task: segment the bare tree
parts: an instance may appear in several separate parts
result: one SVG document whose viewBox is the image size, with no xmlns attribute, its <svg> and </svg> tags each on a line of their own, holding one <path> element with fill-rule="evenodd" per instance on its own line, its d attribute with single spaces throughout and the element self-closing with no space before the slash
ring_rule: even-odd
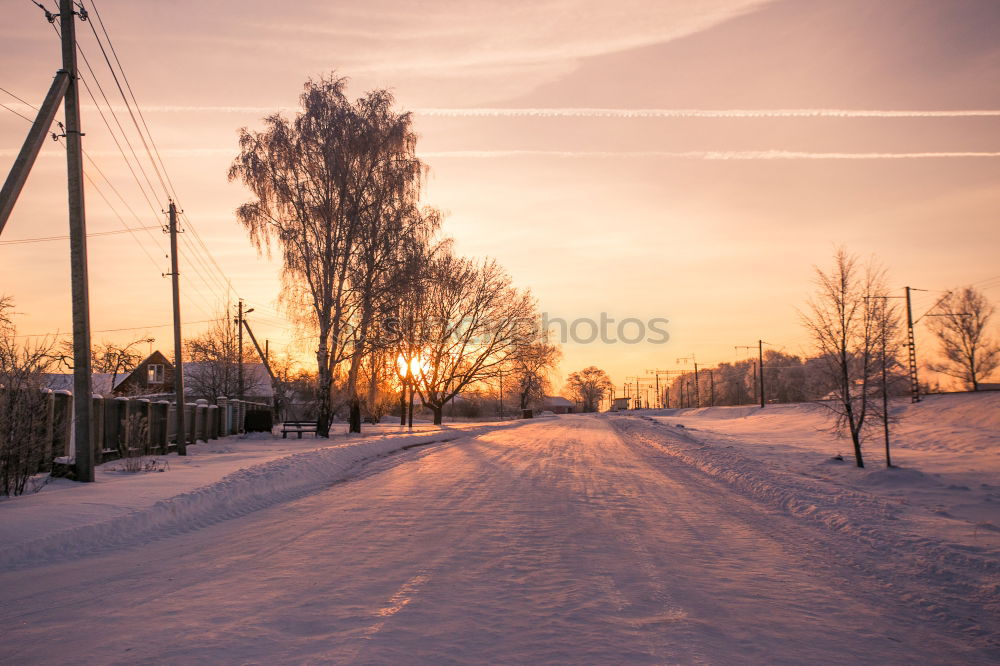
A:
<svg viewBox="0 0 1000 666">
<path fill-rule="evenodd" d="M 567 388 L 581 405 L 584 412 L 593 412 L 598 410 L 601 401 L 612 389 L 613 385 L 606 372 L 593 365 L 580 371 L 571 373 L 567 379 Z"/>
<path fill-rule="evenodd" d="M 988 336 L 987 327 L 997 310 L 982 293 L 970 286 L 948 292 L 939 302 L 931 314 L 935 315 L 930 321 L 929 326 L 938 339 L 943 360 L 928 365 L 931 369 L 961 380 L 973 391 L 978 391 L 980 382 L 1000 366 L 1000 343 Z"/>
<path fill-rule="evenodd" d="M 302 111 L 291 121 L 276 113 L 264 119 L 265 128 L 262 132 L 240 131 L 240 154 L 231 166 L 229 178 L 242 180 L 257 199 L 241 206 L 236 213 L 260 251 L 269 250 L 271 242 L 279 244 L 283 259 L 283 299 L 288 310 L 316 339 L 318 419 L 318 435 L 327 436 L 333 409 L 333 388 L 341 361 L 352 359 L 347 375 L 353 413 L 358 414 L 357 378 L 375 313 L 375 304 L 393 243 L 403 242 L 398 232 L 410 220 L 423 167 L 415 155 L 415 139 L 409 113 L 394 113 L 391 93 L 377 89 L 353 103 L 345 96 L 345 81 L 331 76 L 306 82 L 301 99 Z"/>
<path fill-rule="evenodd" d="M 833 267 L 829 272 L 816 268 L 817 293 L 809 302 L 809 312 L 802 315 L 802 321 L 811 334 L 822 365 L 822 371 L 834 387 L 833 400 L 823 403 L 835 414 L 835 428 L 838 433 L 849 435 L 852 441 L 857 467 L 864 467 L 862 443 L 867 430 L 878 422 L 881 412 L 876 398 L 879 392 L 880 357 L 883 338 L 898 326 L 898 314 L 894 308 L 886 307 L 885 270 L 872 261 L 862 267 L 856 258 L 841 247 L 835 254 Z"/>
<path fill-rule="evenodd" d="M 117 377 L 132 372 L 144 358 L 139 345 L 152 343 L 154 338 L 142 338 L 121 344 L 105 341 L 92 346 L 92 372 L 111 375 L 110 390 L 114 389 Z M 60 346 L 60 362 L 72 371 L 73 345 L 71 340 L 66 340 Z"/>
<path fill-rule="evenodd" d="M 445 403 L 471 384 L 489 379 L 505 363 L 524 341 L 534 337 L 535 306 L 531 295 L 512 286 L 510 276 L 492 259 L 481 263 L 454 256 L 446 247 L 430 261 L 420 316 L 417 322 L 422 369 L 416 384 L 423 403 L 432 410 L 435 424 L 440 424 Z"/>
<path fill-rule="evenodd" d="M 46 396 L 42 392 L 42 374 L 58 361 L 58 355 L 53 353 L 50 341 L 18 343 L 16 337 L 11 298 L 0 295 L 0 495 L 19 495 L 28 488 L 28 481 L 47 461 L 43 460 L 45 433 Z"/>
<path fill-rule="evenodd" d="M 220 316 L 203 334 L 187 339 L 184 343 L 188 360 L 184 365 L 185 375 L 185 391 L 196 397 L 212 401 L 221 396 L 234 397 L 242 395 L 252 395 L 266 385 L 266 381 L 258 374 L 244 370 L 242 387 L 239 378 L 239 342 L 237 334 L 226 316 Z M 246 343 L 243 348 L 243 357 L 248 366 L 257 359 L 257 351 Z"/>
<path fill-rule="evenodd" d="M 536 339 L 518 347 L 512 355 L 509 373 L 511 380 L 512 393 L 517 396 L 519 408 L 524 410 L 543 403 L 545 394 L 551 387 L 549 373 L 554 369 L 562 354 L 560 349 L 543 339 Z"/>
</svg>

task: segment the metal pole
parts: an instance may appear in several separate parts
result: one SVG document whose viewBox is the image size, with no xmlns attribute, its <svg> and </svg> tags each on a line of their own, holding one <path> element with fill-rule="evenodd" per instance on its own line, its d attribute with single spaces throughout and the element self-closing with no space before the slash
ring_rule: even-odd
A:
<svg viewBox="0 0 1000 666">
<path fill-rule="evenodd" d="M 76 475 L 78 480 L 88 482 L 94 481 L 94 460 L 91 429 L 92 396 L 90 324 L 84 188 L 83 179 L 82 153 L 75 29 L 75 16 L 73 0 L 60 0 L 60 19 L 63 67 L 69 78 L 64 101 L 67 161 L 72 293 L 72 317 L 74 360 L 74 431 Z"/>
<path fill-rule="evenodd" d="M 887 384 L 886 353 L 886 344 L 885 315 L 883 312 L 880 323 L 881 333 L 881 361 L 882 365 L 881 369 L 882 377 L 882 397 L 883 419 L 886 460 L 886 467 L 892 467 L 890 451 L 890 434 L 888 404 Z"/>
<path fill-rule="evenodd" d="M 921 400 L 919 388 L 917 360 L 916 357 L 914 327 L 912 312 L 911 297 L 911 287 L 905 286 L 905 293 L 907 316 L 908 344 L 908 354 L 909 370 L 911 386 L 911 401 L 915 403 Z"/>
<path fill-rule="evenodd" d="M 178 247 L 177 238 L 178 230 L 176 205 L 171 201 L 168 208 L 171 257 L 171 271 L 173 310 L 174 348 L 175 370 L 174 369 L 176 445 L 178 455 L 186 455 L 187 434 L 185 424 L 185 401 L 180 303 Z"/>
<path fill-rule="evenodd" d="M 760 381 L 759 385 L 760 395 L 760 404 L 761 408 L 765 408 L 765 394 L 764 371 L 762 351 L 763 342 L 759 339 L 759 357 Z"/>
</svg>

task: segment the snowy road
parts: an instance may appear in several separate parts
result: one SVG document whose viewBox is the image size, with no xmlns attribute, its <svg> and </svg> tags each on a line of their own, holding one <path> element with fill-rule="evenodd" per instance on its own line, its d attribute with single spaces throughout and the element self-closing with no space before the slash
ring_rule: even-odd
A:
<svg viewBox="0 0 1000 666">
<path fill-rule="evenodd" d="M 620 435 L 609 420 L 595 417 L 562 417 L 409 451 L 368 464 L 353 478 L 306 497 L 177 536 L 98 556 L 0 574 L 0 663 L 718 663 L 989 663 L 996 650 L 907 600 L 865 572 L 873 566 L 863 548 L 745 498 L 643 439 Z"/>
</svg>

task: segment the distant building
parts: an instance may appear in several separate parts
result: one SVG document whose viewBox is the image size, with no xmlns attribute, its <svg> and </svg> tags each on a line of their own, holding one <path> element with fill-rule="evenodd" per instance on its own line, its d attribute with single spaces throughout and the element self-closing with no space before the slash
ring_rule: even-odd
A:
<svg viewBox="0 0 1000 666">
<path fill-rule="evenodd" d="M 543 402 L 543 409 L 558 414 L 568 414 L 575 412 L 575 405 L 572 401 L 560 396 L 545 396 Z"/>
<path fill-rule="evenodd" d="M 119 395 L 144 395 L 166 393 L 173 391 L 174 383 L 174 367 L 164 355 L 157 350 L 137 365 L 135 369 L 114 387 L 114 394 Z"/>
<path fill-rule="evenodd" d="M 611 411 L 621 411 L 630 409 L 629 405 L 631 398 L 627 397 L 620 397 L 612 399 Z"/>
</svg>

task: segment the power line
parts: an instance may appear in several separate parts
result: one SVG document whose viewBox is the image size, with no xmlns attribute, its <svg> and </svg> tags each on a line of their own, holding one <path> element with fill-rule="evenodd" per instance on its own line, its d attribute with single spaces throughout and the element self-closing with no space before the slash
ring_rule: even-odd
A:
<svg viewBox="0 0 1000 666">
<path fill-rule="evenodd" d="M 27 121 L 30 123 L 35 122 L 31 119 L 12 108 L 0 102 L 0 106 Z"/>
<path fill-rule="evenodd" d="M 26 105 L 38 111 L 38 108 L 17 95 L 2 87 L 0 87 L 0 91 L 1 91 L 12 97 L 21 103 Z"/>
<path fill-rule="evenodd" d="M 136 99 L 129 81 L 117 55 L 116 50 L 104 24 L 97 6 L 94 0 L 91 0 L 91 5 L 101 27 L 116 62 L 124 80 L 127 88 L 148 136 L 154 152 L 158 158 L 171 193 L 175 201 L 177 201 L 176 193 L 173 186 L 152 135 L 149 130 L 139 104 Z M 93 31 L 93 24 L 91 21 L 91 27 Z"/>
<path fill-rule="evenodd" d="M 95 330 L 94 333 L 104 333 L 119 332 L 150 329 L 156 328 L 173 327 L 172 323 L 167 324 L 149 325 L 109 329 Z M 44 333 L 42 334 L 20 334 L 13 336 L 19 338 L 44 337 L 51 337 L 56 338 L 69 336 L 73 333 Z M 216 319 L 209 319 L 207 320 L 201 320 L 184 322 L 185 325 L 190 325 L 213 322 Z"/>
<path fill-rule="evenodd" d="M 67 235 L 39 237 L 9 240 L 0 241 L 0 245 L 9 245 L 66 240 L 71 238 Z M 130 229 L 114 230 L 99 232 L 92 232 L 87 234 L 88 238 L 116 235 L 129 233 L 135 229 L 131 228 Z M 157 229 L 160 227 L 141 227 L 141 229 Z"/>
<path fill-rule="evenodd" d="M 126 106 L 127 110 L 155 172 L 166 197 L 171 198 L 171 188 L 168 188 L 144 136 L 120 81 L 104 47 L 103 43 L 94 26 L 92 21 L 88 21 L 88 23 L 117 88 Z M 94 11 L 100 21 L 100 16 L 95 7 Z M 126 78 L 123 69 L 121 78 Z M 110 47 L 110 38 L 108 40 Z"/>
<path fill-rule="evenodd" d="M 91 6 L 100 25 L 109 49 L 121 75 L 120 82 L 92 20 L 90 27 L 128 111 L 133 124 L 140 138 L 161 185 L 168 197 L 179 204 L 179 199 L 167 169 L 146 121 L 129 80 L 95 2 L 92 0 Z M 208 274 L 212 273 L 213 266 L 221 278 L 218 282 L 226 294 L 232 291 L 238 295 L 201 236 L 196 227 L 187 216 L 182 213 L 187 229 L 194 235 L 197 245 L 188 243 L 197 259 L 202 263 Z M 121 80 L 128 91 L 128 98 L 122 87 Z M 196 256 L 200 252 L 204 254 L 204 258 Z M 131 110 L 134 104 L 135 113 Z M 128 103 L 131 97 L 132 104 Z"/>
</svg>

